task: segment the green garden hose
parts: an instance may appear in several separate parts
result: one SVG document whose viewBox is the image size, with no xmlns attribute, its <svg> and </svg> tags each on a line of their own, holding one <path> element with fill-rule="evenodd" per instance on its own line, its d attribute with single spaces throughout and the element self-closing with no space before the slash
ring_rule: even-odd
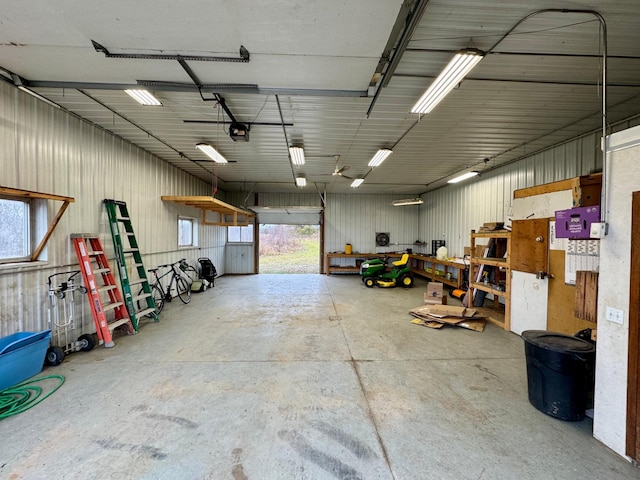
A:
<svg viewBox="0 0 640 480">
<path fill-rule="evenodd" d="M 50 375 L 25 381 L 4 390 L 0 391 L 0 419 L 2 419 L 26 411 L 41 402 L 52 394 L 61 387 L 65 379 L 62 375 Z M 59 384 L 42 397 L 43 388 L 31 384 L 48 379 L 59 379 Z"/>
</svg>

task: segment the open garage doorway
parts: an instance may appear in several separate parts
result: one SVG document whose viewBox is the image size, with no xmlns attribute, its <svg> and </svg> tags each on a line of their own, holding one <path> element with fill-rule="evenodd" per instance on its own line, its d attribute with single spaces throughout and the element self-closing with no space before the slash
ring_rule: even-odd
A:
<svg viewBox="0 0 640 480">
<path fill-rule="evenodd" d="M 252 207 L 257 214 L 257 239 L 256 252 L 258 273 L 322 273 L 322 259 L 324 255 L 323 228 L 323 207 L 300 206 L 292 207 Z"/>
<path fill-rule="evenodd" d="M 320 225 L 294 225 L 272 224 L 259 224 L 259 273 L 279 273 L 283 274 L 302 273 L 320 273 Z"/>
</svg>

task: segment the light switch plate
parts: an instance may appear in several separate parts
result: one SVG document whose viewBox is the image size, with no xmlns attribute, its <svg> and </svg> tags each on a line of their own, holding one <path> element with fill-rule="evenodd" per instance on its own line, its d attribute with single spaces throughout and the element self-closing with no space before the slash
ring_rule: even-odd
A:
<svg viewBox="0 0 640 480">
<path fill-rule="evenodd" d="M 607 306 L 606 309 L 606 319 L 612 322 L 619 324 L 623 324 L 624 311 L 623 310 Z"/>
</svg>

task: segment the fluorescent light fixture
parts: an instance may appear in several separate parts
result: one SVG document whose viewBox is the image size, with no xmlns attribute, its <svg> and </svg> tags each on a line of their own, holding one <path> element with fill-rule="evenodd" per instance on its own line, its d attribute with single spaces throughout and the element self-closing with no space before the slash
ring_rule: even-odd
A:
<svg viewBox="0 0 640 480">
<path fill-rule="evenodd" d="M 480 172 L 476 171 L 471 171 L 449 180 L 448 181 L 447 183 L 457 183 L 459 182 L 473 177 L 479 175 Z"/>
<path fill-rule="evenodd" d="M 302 177 L 297 177 L 295 178 L 296 186 L 301 187 L 305 187 L 307 183 L 306 180 L 306 178 Z"/>
<path fill-rule="evenodd" d="M 466 49 L 458 52 L 429 87 L 413 107 L 411 113 L 427 114 L 456 86 L 462 81 L 462 80 L 484 56 L 484 52 L 476 49 Z"/>
<path fill-rule="evenodd" d="M 200 150 L 209 157 L 215 162 L 224 164 L 228 163 L 227 161 L 215 148 L 208 144 L 204 143 L 200 143 L 196 145 L 196 148 Z"/>
<path fill-rule="evenodd" d="M 364 181 L 364 179 L 360 178 L 358 179 L 354 179 L 350 186 L 353 188 L 356 188 L 360 186 Z"/>
<path fill-rule="evenodd" d="M 377 151 L 377 152 L 372 158 L 368 164 L 368 166 L 373 167 L 379 166 L 392 152 L 392 149 L 388 149 L 384 148 L 386 149 L 381 149 Z"/>
<path fill-rule="evenodd" d="M 399 200 L 394 200 L 392 203 L 393 206 L 417 205 L 421 204 L 425 203 L 424 202 L 421 197 L 417 197 L 415 198 Z"/>
<path fill-rule="evenodd" d="M 37 93 L 21 85 L 16 88 L 48 104 L 49 105 L 59 109 L 62 108 L 57 104 Z"/>
<path fill-rule="evenodd" d="M 305 160 L 304 151 L 303 147 L 295 146 L 290 146 L 289 150 L 292 162 L 295 165 L 300 166 L 305 164 Z"/>
<path fill-rule="evenodd" d="M 126 89 L 124 91 L 142 105 L 149 106 L 162 106 L 162 103 L 152 94 L 149 91 L 141 89 Z"/>
</svg>

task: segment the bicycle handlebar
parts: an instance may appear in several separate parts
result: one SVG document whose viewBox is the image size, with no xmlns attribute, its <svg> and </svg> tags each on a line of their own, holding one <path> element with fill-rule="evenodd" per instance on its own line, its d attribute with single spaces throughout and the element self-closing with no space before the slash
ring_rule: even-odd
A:
<svg viewBox="0 0 640 480">
<path fill-rule="evenodd" d="M 157 267 L 147 270 L 150 272 L 155 271 L 161 268 L 165 268 L 172 267 L 176 265 L 181 264 L 187 260 L 184 258 L 181 259 L 175 262 L 169 264 L 165 264 L 159 265 Z"/>
</svg>

